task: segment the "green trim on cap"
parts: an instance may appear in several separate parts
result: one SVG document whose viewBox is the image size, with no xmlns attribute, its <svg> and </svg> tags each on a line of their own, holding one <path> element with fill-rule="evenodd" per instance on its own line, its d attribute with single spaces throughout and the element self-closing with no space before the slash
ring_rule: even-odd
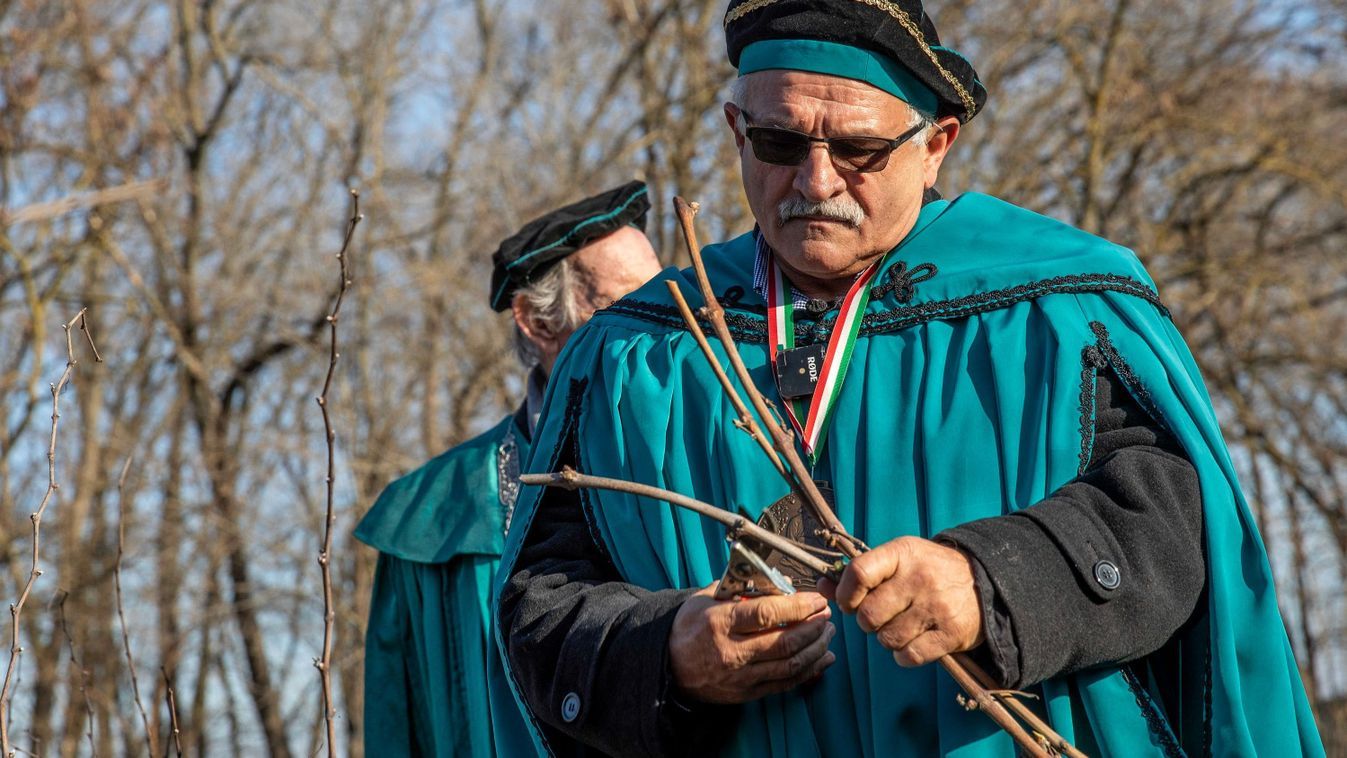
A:
<svg viewBox="0 0 1347 758">
<path fill-rule="evenodd" d="M 614 210 L 588 218 L 576 224 L 573 228 L 560 238 L 544 246 L 525 253 L 515 260 L 506 265 L 506 269 L 512 269 L 535 256 L 554 248 L 573 239 L 579 231 L 593 224 L 609 220 L 623 212 L 637 199 L 647 194 L 649 188 L 642 186 Z"/>
<path fill-rule="evenodd" d="M 803 39 L 774 39 L 758 41 L 746 46 L 740 54 L 739 76 L 760 71 L 774 69 L 794 70 L 825 74 L 863 81 L 899 98 L 926 114 L 938 112 L 939 100 L 936 94 L 899 63 L 888 56 L 866 49 L 827 41 Z"/>
<path fill-rule="evenodd" d="M 542 247 L 529 251 L 503 267 L 508 272 L 523 262 L 539 254 L 554 248 L 573 239 L 579 231 L 593 224 L 608 220 L 622 213 L 637 199 L 648 194 L 648 187 L 642 186 L 621 203 L 616 209 L 591 217 L 580 222 L 559 239 Z M 497 309 L 500 305 L 500 301 L 512 282 L 518 284 L 506 273 L 503 280 L 491 300 L 492 309 Z"/>
</svg>

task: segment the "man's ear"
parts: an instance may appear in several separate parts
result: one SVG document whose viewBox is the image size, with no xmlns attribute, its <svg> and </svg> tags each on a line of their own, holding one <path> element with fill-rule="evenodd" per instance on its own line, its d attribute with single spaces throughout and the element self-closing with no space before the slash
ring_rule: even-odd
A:
<svg viewBox="0 0 1347 758">
<path fill-rule="evenodd" d="M 958 136 L 960 129 L 960 123 L 956 117 L 946 117 L 936 121 L 936 132 L 929 137 L 925 146 L 924 167 L 924 173 L 925 187 L 929 188 L 935 185 L 942 162 Z"/>
<path fill-rule="evenodd" d="M 512 315 L 516 324 L 525 337 L 543 352 L 546 352 L 547 347 L 556 340 L 558 336 L 551 326 L 536 312 L 527 298 L 521 294 L 516 294 L 512 300 L 511 305 Z"/>
<path fill-rule="evenodd" d="M 741 110 L 733 103 L 726 102 L 723 107 L 723 111 L 727 122 L 734 136 L 737 149 L 742 152 L 744 145 L 745 139 L 744 135 L 740 132 L 738 125 L 738 118 Z"/>
</svg>

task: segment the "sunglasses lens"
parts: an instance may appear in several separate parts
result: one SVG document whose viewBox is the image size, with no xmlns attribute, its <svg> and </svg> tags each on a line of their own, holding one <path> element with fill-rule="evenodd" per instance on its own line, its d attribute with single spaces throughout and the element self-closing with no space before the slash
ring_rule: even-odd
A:
<svg viewBox="0 0 1347 758">
<path fill-rule="evenodd" d="M 808 135 L 790 130 L 767 127 L 750 127 L 745 132 L 752 145 L 755 157 L 764 163 L 789 166 L 799 165 L 809 153 L 811 141 Z M 829 148 L 833 161 L 840 169 L 858 172 L 874 172 L 884 169 L 892 150 L 887 140 L 863 137 L 842 137 L 829 140 Z"/>
<path fill-rule="evenodd" d="M 782 129 L 755 127 L 746 130 L 746 135 L 752 144 L 755 157 L 762 162 L 779 165 L 797 165 L 803 161 L 808 152 L 810 143 L 806 135 Z"/>
<path fill-rule="evenodd" d="M 846 138 L 834 138 L 829 145 L 834 161 L 854 171 L 861 172 L 870 172 L 882 170 L 886 166 L 891 150 L 887 141 L 860 137 L 850 137 Z"/>
</svg>

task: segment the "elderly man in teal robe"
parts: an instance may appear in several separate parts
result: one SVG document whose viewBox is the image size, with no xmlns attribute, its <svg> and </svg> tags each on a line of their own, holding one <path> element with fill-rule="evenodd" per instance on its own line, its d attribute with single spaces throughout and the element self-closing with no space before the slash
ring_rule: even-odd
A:
<svg viewBox="0 0 1347 758">
<path fill-rule="evenodd" d="M 511 309 L 516 327 L 516 350 L 531 367 L 525 402 L 489 430 L 445 452 L 388 486 L 357 528 L 355 537 L 379 550 L 366 642 L 365 695 L 366 754 L 373 756 L 517 756 L 533 749 L 518 707 L 503 677 L 489 626 L 491 587 L 518 492 L 519 466 L 527 457 L 548 374 L 568 336 L 597 310 L 607 306 L 659 272 L 655 253 L 643 232 L 649 204 L 645 184 L 634 182 L 556 210 L 527 224 L 495 252 L 490 304 L 496 311 Z"/>
<path fill-rule="evenodd" d="M 1137 256 L 1117 245 L 983 194 L 941 200 L 932 190 L 948 148 L 988 95 L 969 61 L 941 42 L 918 0 L 733 0 L 724 19 L 729 57 L 740 73 L 725 111 L 757 229 L 704 251 L 710 278 L 753 381 L 788 421 L 813 478 L 828 485 L 843 525 L 874 548 L 849 563 L 836 586 L 725 602 L 714 595 L 729 554 L 720 525 L 657 501 L 612 491 L 524 490 L 502 565 L 498 624 L 510 681 L 528 707 L 538 747 L 561 755 L 593 749 L 613 755 L 1014 755 L 1012 740 L 984 716 L 960 706 L 955 682 L 929 663 L 956 651 L 978 657 L 1002 684 L 1037 695 L 1035 707 L 1056 731 L 1090 755 L 1315 755 L 1323 752 L 1278 610 L 1268 563 L 1196 365 Z M 553 377 L 528 469 L 544 473 L 564 467 L 670 489 L 774 524 L 789 490 L 753 440 L 737 428 L 735 411 L 671 300 L 669 282 L 695 304 L 699 290 L 687 271 L 667 273 L 602 313 L 571 341 Z"/>
</svg>

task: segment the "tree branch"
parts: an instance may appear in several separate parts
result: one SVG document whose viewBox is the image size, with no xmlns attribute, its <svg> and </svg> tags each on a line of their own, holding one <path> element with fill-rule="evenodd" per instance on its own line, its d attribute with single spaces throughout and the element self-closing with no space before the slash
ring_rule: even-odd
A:
<svg viewBox="0 0 1347 758">
<path fill-rule="evenodd" d="M 53 219 L 79 209 L 115 203 L 144 197 L 162 189 L 165 184 L 163 178 L 129 183 L 118 186 L 70 196 L 51 201 L 27 205 L 10 212 L 0 211 L 0 228 L 23 222 L 35 222 Z"/>
</svg>

